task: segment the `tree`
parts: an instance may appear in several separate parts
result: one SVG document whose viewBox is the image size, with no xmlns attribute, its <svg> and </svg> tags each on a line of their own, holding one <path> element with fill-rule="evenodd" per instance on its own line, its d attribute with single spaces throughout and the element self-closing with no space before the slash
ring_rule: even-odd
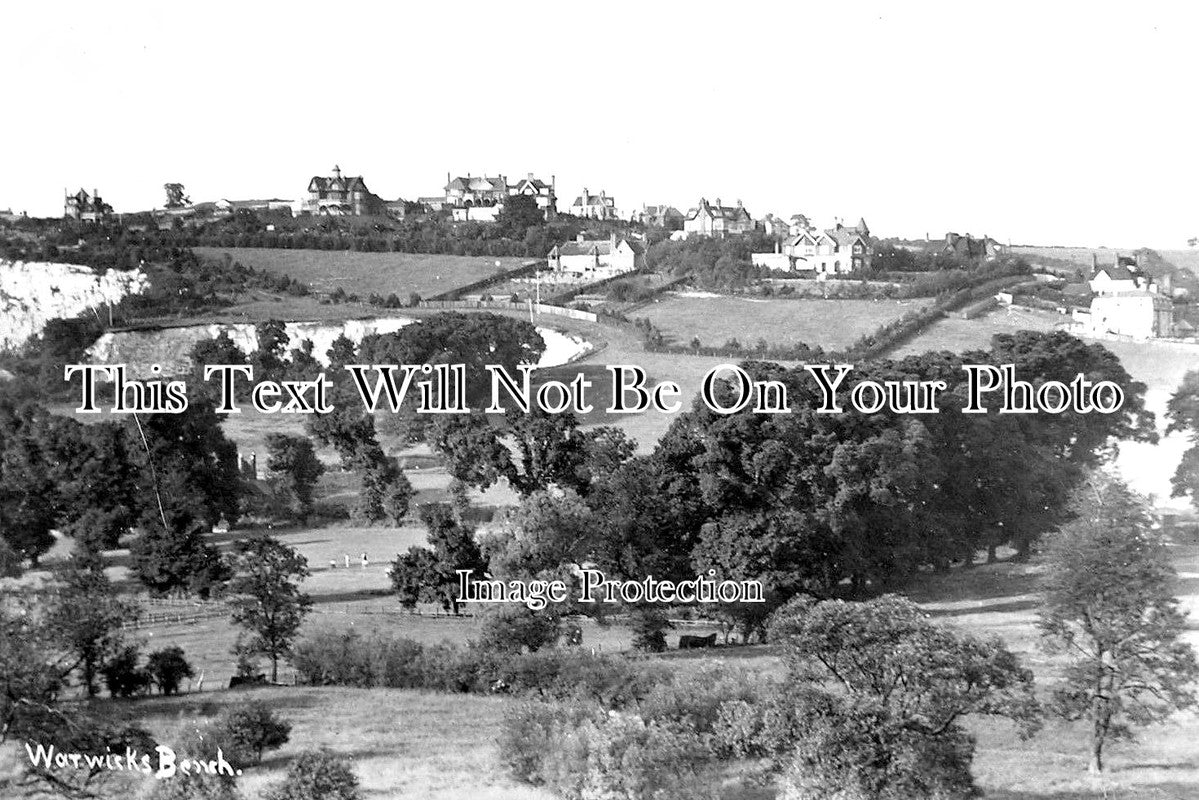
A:
<svg viewBox="0 0 1199 800">
<path fill-rule="evenodd" d="M 178 646 L 170 646 L 153 652 L 149 655 L 146 670 L 160 690 L 165 695 L 177 694 L 183 679 L 194 677 L 194 669 L 186 659 L 182 648 Z"/>
<path fill-rule="evenodd" d="M 264 795 L 265 800 L 359 800 L 361 795 L 351 761 L 326 749 L 301 752 L 293 761 L 284 780 L 268 789 Z"/>
<path fill-rule="evenodd" d="M 809 721 L 798 728 L 795 773 L 787 780 L 799 798 L 826 797 L 838 784 L 853 785 L 857 793 L 846 796 L 866 798 L 966 798 L 973 793 L 968 770 L 974 744 L 960 723 L 966 715 L 1003 716 L 1018 722 L 1023 733 L 1031 733 L 1039 722 L 1039 710 L 1032 692 L 1032 673 L 996 638 L 984 640 L 930 623 L 918 605 L 890 594 L 869 602 L 822 601 L 797 597 L 779 610 L 770 624 L 771 640 L 779 644 L 792 683 L 815 681 L 834 683 L 835 692 L 816 687 L 794 694 L 800 717 Z"/>
<path fill-rule="evenodd" d="M 315 485 L 326 469 L 316 457 L 312 443 L 306 437 L 275 433 L 269 433 L 266 439 L 268 454 L 267 468 L 278 477 L 283 487 L 294 497 L 300 518 L 305 520 L 312 510 Z"/>
<path fill-rule="evenodd" d="M 421 507 L 420 516 L 428 531 L 427 539 L 432 548 L 412 546 L 407 553 L 398 556 L 392 564 L 391 581 L 401 605 L 412 609 L 419 602 L 440 604 L 444 610 L 457 614 L 460 608 L 457 570 L 473 570 L 481 573 L 486 566 L 472 529 L 459 522 L 448 504 L 432 503 Z"/>
<path fill-rule="evenodd" d="M 537 197 L 530 195 L 513 195 L 506 199 L 503 207 L 496 216 L 496 224 L 502 234 L 508 238 L 522 240 L 526 238 L 530 228 L 536 228 L 545 224 L 545 212 L 537 205 Z"/>
<path fill-rule="evenodd" d="M 482 543 L 492 575 L 517 578 L 536 577 L 565 565 L 581 564 L 588 560 L 594 549 L 594 540 L 597 521 L 589 508 L 575 492 L 567 490 L 560 493 L 540 491 L 528 496 L 506 518 L 502 527 Z"/>
<path fill-rule="evenodd" d="M 80 682 L 89 696 L 98 694 L 98 680 L 106 664 L 126 646 L 121 625 L 137 621 L 141 611 L 136 603 L 122 598 L 104 572 L 102 563 L 76 556 L 68 560 L 56 573 L 58 585 L 47 612 L 48 628 L 55 633 L 55 639 L 73 658 L 72 669 L 79 672 Z"/>
<path fill-rule="evenodd" d="M 288 742 L 291 729 L 291 725 L 275 715 L 267 705 L 260 701 L 253 701 L 248 704 L 232 711 L 225 720 L 224 725 L 225 729 L 238 748 L 253 755 L 257 763 L 261 763 L 264 751 L 277 749 Z"/>
<path fill-rule="evenodd" d="M 153 519 L 145 525 L 140 535 L 130 543 L 131 566 L 138 580 L 152 592 L 159 595 L 181 590 L 206 598 L 221 587 L 231 574 L 228 566 L 217 548 L 204 540 L 205 524 L 191 521 L 184 515 L 169 529 Z"/>
<path fill-rule="evenodd" d="M 1090 772 L 1103 771 L 1103 748 L 1110 738 L 1131 737 L 1131 727 L 1161 721 L 1174 711 L 1196 705 L 1191 686 L 1199 676 L 1199 665 L 1192 647 L 1180 639 L 1185 630 L 1185 615 L 1172 591 L 1176 576 L 1160 533 L 1154 530 L 1145 502 L 1117 480 L 1096 474 L 1075 496 L 1074 509 L 1077 516 L 1050 541 L 1046 555 L 1047 569 L 1039 623 L 1047 648 L 1071 657 L 1063 681 L 1054 693 L 1055 710 L 1067 719 L 1086 719 L 1090 724 Z"/>
<path fill-rule="evenodd" d="M 223 518 L 233 525 L 239 516 L 239 500 L 242 490 L 236 445 L 226 438 L 221 427 L 221 419 L 210 399 L 202 395 L 192 398 L 186 411 L 176 414 L 158 413 L 141 417 L 140 430 L 144 435 L 146 466 L 142 473 L 142 496 L 156 499 L 148 503 L 142 513 L 142 520 L 167 518 L 169 524 L 179 525 L 183 521 L 204 520 L 211 528 Z"/>
<path fill-rule="evenodd" d="M 665 631 L 673 626 L 664 611 L 650 606 L 633 609 L 631 623 L 633 635 L 632 645 L 635 650 L 656 653 L 660 653 L 666 650 L 667 646 Z"/>
<path fill-rule="evenodd" d="M 166 196 L 166 201 L 165 208 L 170 209 L 176 209 L 181 208 L 189 204 L 191 200 L 186 196 L 184 184 L 179 183 L 168 183 L 163 186 Z"/>
<path fill-rule="evenodd" d="M 125 646 L 109 659 L 101 671 L 106 685 L 113 697 L 131 697 L 147 690 L 152 682 L 151 675 L 139 666 L 140 654 L 138 647 L 132 644 Z"/>
<path fill-rule="evenodd" d="M 286 368 L 285 359 L 290 338 L 286 331 L 286 323 L 280 320 L 269 320 L 255 324 L 255 331 L 257 347 L 248 360 L 254 368 L 255 381 L 281 379 Z"/>
<path fill-rule="evenodd" d="M 1169 421 L 1167 432 L 1184 432 L 1188 437 L 1191 445 L 1185 452 L 1172 478 L 1172 494 L 1177 497 L 1189 496 L 1193 504 L 1199 504 L 1199 371 L 1191 371 L 1186 374 L 1181 384 L 1169 401 L 1167 408 L 1167 417 Z"/>
<path fill-rule="evenodd" d="M 278 682 L 278 660 L 289 654 L 301 624 L 312 605 L 311 597 L 299 591 L 298 583 L 309 575 L 307 560 L 294 549 L 270 537 L 263 536 L 238 541 L 235 545 L 235 576 L 229 587 L 231 595 L 229 602 L 233 621 L 251 633 L 250 647 L 271 660 L 271 681 Z"/>
</svg>

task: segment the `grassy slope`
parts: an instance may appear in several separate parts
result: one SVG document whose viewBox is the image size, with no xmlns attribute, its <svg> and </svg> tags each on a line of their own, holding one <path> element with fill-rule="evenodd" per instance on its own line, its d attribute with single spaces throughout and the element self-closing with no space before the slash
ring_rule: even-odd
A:
<svg viewBox="0 0 1199 800">
<path fill-rule="evenodd" d="M 883 324 L 925 305 L 928 299 L 904 300 L 848 300 L 798 299 L 784 300 L 727 296 L 713 297 L 668 296 L 635 312 L 634 316 L 648 317 L 671 340 L 684 345 L 697 336 L 704 345 L 720 345 L 734 337 L 744 346 L 753 346 L 760 338 L 774 344 L 800 342 L 830 348 L 844 347 Z"/>
<path fill-rule="evenodd" d="M 404 301 L 411 291 L 429 297 L 520 266 L 527 259 L 515 258 L 476 257 L 398 253 L 365 253 L 342 251 L 199 247 L 194 249 L 201 257 L 222 258 L 226 254 L 246 265 L 294 278 L 320 292 L 329 292 L 341 286 L 347 293 L 365 296 L 373 292 L 385 296 L 394 292 Z"/>
</svg>

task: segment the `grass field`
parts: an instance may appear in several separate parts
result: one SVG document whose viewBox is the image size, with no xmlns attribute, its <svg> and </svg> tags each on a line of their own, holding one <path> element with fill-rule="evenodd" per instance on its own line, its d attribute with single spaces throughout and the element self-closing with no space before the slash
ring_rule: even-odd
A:
<svg viewBox="0 0 1199 800">
<path fill-rule="evenodd" d="M 843 300 L 801 299 L 783 300 L 745 297 L 670 294 L 634 312 L 634 316 L 649 318 L 675 344 L 687 344 L 695 336 L 706 346 L 719 346 L 732 338 L 749 348 L 761 339 L 771 344 L 789 344 L 800 343 L 827 348 L 842 348 L 882 325 L 928 304 L 928 299 L 902 300 Z"/>
<path fill-rule="evenodd" d="M 137 721 L 164 742 L 177 741 L 181 733 L 251 698 L 263 700 L 294 725 L 290 743 L 257 766 L 247 768 L 240 784 L 250 798 L 284 773 L 291 758 L 304 749 L 323 745 L 353 758 L 368 798 L 417 797 L 437 800 L 470 796 L 488 800 L 548 800 L 549 794 L 512 782 L 499 764 L 495 738 L 505 708 L 517 699 L 404 691 L 306 687 L 212 691 L 222 683 L 209 671 L 204 692 L 123 702 L 100 701 L 105 714 Z M 1199 716 L 1188 712 L 1145 731 L 1136 742 L 1113 744 L 1108 751 L 1108 772 L 1099 779 L 1086 775 L 1086 726 L 1052 721 L 1030 741 L 1020 740 L 1007 722 L 973 718 L 966 723 L 979 743 L 973 771 L 986 799 L 1003 800 L 1191 800 L 1199 795 L 1199 762 L 1193 744 L 1199 740 Z M 1039 649 L 1036 629 L 1037 581 L 1043 568 L 1032 564 L 1006 562 L 920 578 L 906 590 L 936 621 L 981 635 L 999 635 L 1036 673 L 1042 698 L 1061 668 Z M 309 624 L 366 630 L 377 627 L 426 641 L 461 641 L 473 635 L 472 620 L 316 614 Z M 780 668 L 776 651 L 768 645 L 707 652 L 662 655 L 681 670 L 722 661 L 769 673 Z M 231 660 L 225 653 L 232 631 L 218 637 L 201 626 L 157 629 L 148 646 L 179 642 L 194 661 Z M 1192 614 L 1199 610 L 1199 546 L 1189 542 L 1172 548 L 1181 578 L 1177 591 Z M 290 541 L 312 555 L 324 544 L 316 539 L 337 535 L 364 547 L 363 531 L 311 531 L 290 535 Z M 10 744 L 0 752 L 0 776 L 12 775 L 22 751 Z M 602 631 L 604 650 L 627 647 L 626 631 L 610 626 Z M 317 572 L 309 583 L 326 587 L 318 596 L 318 609 L 337 585 Z M 726 799 L 773 796 L 767 789 L 753 795 L 740 790 L 725 795 Z M 383 576 L 372 568 L 365 572 L 362 586 L 378 584 Z M 1188 640 L 1199 644 L 1199 624 L 1192 620 Z M 21 796 L 7 790 L 0 777 L 0 797 Z"/>
<path fill-rule="evenodd" d="M 413 292 L 427 298 L 518 267 L 528 259 L 391 253 L 365 253 L 342 251 L 199 247 L 194 250 L 202 257 L 221 259 L 226 254 L 245 265 L 288 276 L 308 285 L 318 292 L 330 292 L 339 287 L 350 293 L 365 297 L 373 292 L 385 296 L 394 293 L 403 301 Z"/>
<path fill-rule="evenodd" d="M 1070 321 L 1068 317 L 1054 313 L 1008 307 L 998 309 L 978 318 L 967 320 L 955 315 L 944 318 L 934 323 L 917 336 L 896 349 L 890 356 L 894 358 L 931 351 L 963 352 L 969 350 L 989 348 L 992 336 L 999 333 L 1012 333 L 1024 329 L 1042 331 L 1050 331 Z"/>
</svg>

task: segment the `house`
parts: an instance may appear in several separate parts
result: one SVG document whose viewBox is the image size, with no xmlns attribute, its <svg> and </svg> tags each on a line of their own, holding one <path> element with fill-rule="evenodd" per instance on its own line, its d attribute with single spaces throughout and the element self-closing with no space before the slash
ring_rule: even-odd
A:
<svg viewBox="0 0 1199 800">
<path fill-rule="evenodd" d="M 995 240 L 985 235 L 980 239 L 973 238 L 970 234 L 962 235 L 952 232 L 948 232 L 945 237 L 945 241 L 939 252 L 943 255 L 981 263 L 981 262 L 994 260 L 1002 251 L 1002 245 Z"/>
<path fill-rule="evenodd" d="M 90 196 L 82 187 L 74 194 L 67 194 L 64 190 L 64 217 L 82 222 L 101 222 L 108 218 L 113 212 L 112 206 L 102 201 L 97 188 Z"/>
<path fill-rule="evenodd" d="M 1115 262 L 1112 266 L 1099 267 L 1097 254 L 1092 254 L 1092 274 L 1088 282 L 1095 295 L 1106 295 L 1143 290 L 1157 291 L 1153 278 L 1141 269 L 1140 255 L 1128 256 L 1116 255 Z"/>
<path fill-rule="evenodd" d="M 1075 318 L 1087 332 L 1097 335 L 1114 334 L 1142 339 L 1176 336 L 1179 327 L 1171 294 L 1171 276 L 1166 274 L 1159 285 L 1150 274 L 1142 270 L 1139 256 L 1122 256 L 1117 253 L 1114 265 L 1099 267 L 1097 256 L 1092 254 L 1093 272 L 1088 284 L 1093 295 L 1088 312 L 1076 313 Z"/>
<path fill-rule="evenodd" d="M 662 228 L 671 231 L 682 230 L 685 216 L 681 211 L 674 207 L 666 205 L 650 205 L 642 204 L 641 210 L 633 212 L 630 216 L 630 221 L 650 227 Z"/>
<path fill-rule="evenodd" d="M 575 241 L 555 246 L 547 256 L 548 267 L 552 276 L 592 282 L 602 280 L 639 269 L 644 264 L 644 249 L 640 243 L 627 238 L 618 238 L 614 232 L 607 240 L 588 240 L 580 233 Z"/>
<path fill-rule="evenodd" d="M 334 166 L 332 176 L 313 176 L 308 184 L 308 199 L 300 205 L 302 212 L 318 215 L 335 216 L 359 216 L 385 213 L 384 202 L 367 188 L 362 176 L 343 177 L 339 166 Z"/>
<path fill-rule="evenodd" d="M 556 213 L 556 180 L 552 175 L 550 183 L 544 182 L 528 172 L 527 177 L 510 184 L 505 175 L 452 177 L 448 172 L 444 198 L 422 198 L 421 201 L 435 210 L 449 209 L 455 221 L 494 221 L 508 197 L 520 195 L 534 196 L 546 219 L 552 218 Z"/>
<path fill-rule="evenodd" d="M 508 196 L 514 196 L 523 195 L 536 197 L 538 206 L 549 220 L 556 214 L 556 177 L 551 175 L 551 181 L 547 183 L 535 177 L 530 171 L 525 178 L 521 179 L 514 184 L 508 186 Z"/>
<path fill-rule="evenodd" d="M 791 269 L 797 271 L 812 271 L 818 274 L 841 274 L 870 269 L 873 249 L 868 227 L 863 219 L 853 228 L 848 228 L 839 222 L 832 228 L 821 231 L 804 231 L 783 241 L 782 252 L 790 258 Z"/>
<path fill-rule="evenodd" d="M 584 187 L 580 196 L 576 197 L 570 208 L 570 212 L 573 216 L 601 220 L 613 220 L 617 218 L 614 198 L 607 196 L 605 191 L 601 190 L 598 195 L 590 193 L 588 189 Z"/>
<path fill-rule="evenodd" d="M 684 221 L 683 230 L 687 236 L 697 235 L 701 236 L 722 237 L 733 235 L 742 235 L 753 231 L 755 226 L 752 218 L 738 199 L 736 206 L 723 206 L 718 197 L 713 205 L 702 197 L 698 206 L 689 211 Z"/>
<path fill-rule="evenodd" d="M 1091 303 L 1089 314 L 1076 317 L 1095 334 L 1116 334 L 1143 339 L 1175 336 L 1174 304 L 1171 299 L 1156 291 L 1134 290 L 1096 296 Z"/>
</svg>

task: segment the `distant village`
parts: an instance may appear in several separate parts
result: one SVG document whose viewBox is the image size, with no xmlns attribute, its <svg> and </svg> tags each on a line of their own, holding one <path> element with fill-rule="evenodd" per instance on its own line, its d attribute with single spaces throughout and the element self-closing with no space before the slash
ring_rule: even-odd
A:
<svg viewBox="0 0 1199 800">
<path fill-rule="evenodd" d="M 435 214 L 457 223 L 495 223 L 514 198 L 538 211 L 546 222 L 568 216 L 578 220 L 628 224 L 611 227 L 606 236 L 579 234 L 572 240 L 556 242 L 544 255 L 547 267 L 538 273 L 538 280 L 585 286 L 643 269 L 649 231 L 673 240 L 740 237 L 756 234 L 755 242 L 769 242 L 770 248 L 751 253 L 752 264 L 774 276 L 810 277 L 822 281 L 872 278 L 873 259 L 880 244 L 863 218 L 851 226 L 836 218 L 828 227 L 815 226 L 805 214 L 754 216 L 739 199 L 728 205 L 720 198 L 701 198 L 686 211 L 664 203 L 623 209 L 607 191 L 583 187 L 561 211 L 555 175 L 546 180 L 530 173 L 516 179 L 506 175 L 447 175 L 441 192 L 411 200 L 385 200 L 370 190 L 363 175 L 348 175 L 335 165 L 328 175 L 312 175 L 301 197 L 191 202 L 182 183 L 165 184 L 165 206 L 149 212 L 160 227 L 198 225 L 246 213 L 321 218 L 381 217 L 399 221 L 414 215 Z M 1108 264 L 1094 257 L 1087 279 L 1066 282 L 1055 310 L 1069 317 L 1074 331 L 1089 336 L 1125 336 L 1140 339 L 1191 339 L 1196 331 L 1176 310 L 1185 290 L 1175 288 L 1169 275 L 1156 279 L 1145 270 L 1138 255 L 1114 254 Z M 1004 256 L 1009 248 L 990 237 L 949 232 L 941 239 L 898 243 L 901 247 L 953 258 L 966 263 L 983 264 Z M 63 218 L 83 224 L 108 222 L 116 213 L 97 188 L 90 193 L 82 189 L 64 192 Z M 1004 305 L 1019 301 L 1013 294 L 1000 292 L 995 299 Z M 3 211 L 0 216 L 12 221 L 20 216 Z"/>
</svg>

